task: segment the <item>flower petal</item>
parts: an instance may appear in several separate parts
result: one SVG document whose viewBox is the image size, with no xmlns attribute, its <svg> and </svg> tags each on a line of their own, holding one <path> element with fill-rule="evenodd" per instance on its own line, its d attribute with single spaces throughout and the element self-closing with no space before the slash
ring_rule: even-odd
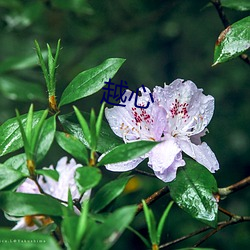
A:
<svg viewBox="0 0 250 250">
<path fill-rule="evenodd" d="M 198 145 L 193 144 L 190 140 L 180 140 L 178 141 L 180 146 L 183 151 L 184 152 L 195 160 L 199 163 L 204 166 L 212 173 L 219 169 L 219 164 L 217 160 L 215 155 L 208 145 L 204 142 L 202 144 Z"/>
<path fill-rule="evenodd" d="M 32 180 L 28 178 L 17 188 L 17 190 L 15 191 L 22 193 L 38 194 L 40 194 L 40 192 L 35 182 Z"/>
<path fill-rule="evenodd" d="M 166 122 L 157 122 L 164 119 L 166 120 L 166 111 L 161 107 L 155 104 L 150 102 L 150 91 L 147 89 L 146 93 L 141 91 L 143 95 L 136 98 L 135 92 L 130 100 L 132 92 L 127 90 L 124 95 L 122 99 L 127 98 L 125 103 L 119 103 L 127 106 L 123 107 L 118 106 L 108 109 L 107 107 L 105 110 L 105 114 L 111 128 L 117 136 L 122 137 L 125 142 L 137 140 L 151 140 L 156 138 L 154 137 L 160 137 L 162 133 L 165 126 Z M 139 108 L 141 107 L 145 107 L 148 106 L 148 108 Z M 135 107 L 135 105 L 139 105 L 139 107 Z"/>
<path fill-rule="evenodd" d="M 46 192 L 54 197 L 62 200 L 67 201 L 68 197 L 68 191 L 70 188 L 71 194 L 73 199 L 79 198 L 80 194 L 77 188 L 76 183 L 74 177 L 76 169 L 82 165 L 76 163 L 74 159 L 71 159 L 68 163 L 67 157 L 62 157 L 58 162 L 56 168 L 59 174 L 59 178 L 57 182 L 52 179 L 48 177 L 44 177 L 45 181 L 45 183 L 42 179 L 39 179 L 39 184 L 41 185 L 45 192 Z"/>
<path fill-rule="evenodd" d="M 198 89 L 195 84 L 191 81 L 185 81 L 181 79 L 177 79 L 168 86 L 167 85 L 163 88 L 157 86 L 154 90 L 154 98 L 157 103 L 165 108 L 168 114 L 169 123 L 170 131 L 174 132 L 173 136 L 180 134 L 181 135 L 187 135 L 189 136 L 197 134 L 204 130 L 210 121 L 212 117 L 214 110 L 214 98 L 208 94 L 207 96 L 202 93 L 203 89 Z"/>
<path fill-rule="evenodd" d="M 185 165 L 185 161 L 182 158 L 181 150 L 176 143 L 174 138 L 173 138 L 169 136 L 169 138 L 161 143 L 157 145 L 150 151 L 149 156 L 149 160 L 148 165 L 154 170 L 155 174 L 157 177 L 165 182 L 169 182 L 175 179 L 176 177 L 177 168 Z"/>
<path fill-rule="evenodd" d="M 118 172 L 128 171 L 133 169 L 143 161 L 146 157 L 140 157 L 138 158 L 124 162 L 117 163 L 111 164 L 109 164 L 105 165 L 106 169 L 111 171 Z"/>
</svg>

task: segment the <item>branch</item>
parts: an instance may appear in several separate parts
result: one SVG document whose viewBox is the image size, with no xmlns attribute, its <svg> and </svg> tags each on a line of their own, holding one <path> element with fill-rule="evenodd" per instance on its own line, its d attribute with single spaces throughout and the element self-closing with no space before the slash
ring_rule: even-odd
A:
<svg viewBox="0 0 250 250">
<path fill-rule="evenodd" d="M 218 191 L 219 195 L 223 198 L 224 198 L 230 194 L 234 192 L 238 191 L 250 185 L 250 176 L 247 177 L 236 183 L 224 188 L 219 188 Z"/>
<path fill-rule="evenodd" d="M 211 0 L 211 2 L 215 7 L 221 20 L 225 29 L 226 28 L 231 25 L 230 24 L 230 23 L 226 15 L 225 14 L 225 13 L 221 4 L 220 0 Z M 245 62 L 249 65 L 250 65 L 250 60 L 247 54 L 241 54 L 239 57 Z"/>
<path fill-rule="evenodd" d="M 155 177 L 154 178 L 156 177 L 155 174 L 143 171 L 138 169 L 134 169 L 134 172 L 139 173 L 139 174 L 151 177 Z"/>
<path fill-rule="evenodd" d="M 212 228 L 209 226 L 206 227 L 202 228 L 196 231 L 184 236 L 174 240 L 166 243 L 159 246 L 159 250 L 161 248 L 164 248 L 178 243 L 194 236 L 204 232 Z"/>
<path fill-rule="evenodd" d="M 151 204 L 166 194 L 169 193 L 169 189 L 166 185 L 166 187 L 164 187 L 157 191 L 147 198 L 145 200 L 146 204 L 149 205 Z M 138 203 L 137 210 L 136 214 L 140 213 L 143 209 L 143 205 L 141 202 L 139 205 Z"/>
<path fill-rule="evenodd" d="M 250 221 L 250 217 L 248 216 L 239 216 L 235 215 L 231 220 L 227 221 L 221 222 L 218 227 L 210 232 L 206 235 L 193 246 L 193 247 L 197 247 L 198 246 L 208 239 L 210 237 L 219 231 L 226 227 L 230 225 L 237 224 L 243 222 L 245 222 Z"/>
<path fill-rule="evenodd" d="M 199 241 L 193 246 L 195 247 L 199 245 L 205 241 L 207 239 L 217 232 L 226 227 L 233 224 L 238 224 L 238 223 L 250 221 L 250 217 L 245 216 L 245 217 L 234 215 L 231 220 L 218 223 L 218 227 L 210 232 Z M 202 233 L 212 229 L 212 227 L 208 226 L 207 226 L 189 234 L 174 240 L 166 243 L 159 246 L 159 249 L 162 248 L 168 247 L 172 245 L 176 244 L 194 236 Z"/>
</svg>

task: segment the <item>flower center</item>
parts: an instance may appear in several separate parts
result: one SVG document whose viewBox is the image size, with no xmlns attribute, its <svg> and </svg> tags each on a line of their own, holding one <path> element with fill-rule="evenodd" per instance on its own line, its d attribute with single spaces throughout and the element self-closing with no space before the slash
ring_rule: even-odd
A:
<svg viewBox="0 0 250 250">
<path fill-rule="evenodd" d="M 124 130 L 123 137 L 124 141 L 131 141 L 140 139 L 151 140 L 155 140 L 151 133 L 151 126 L 154 121 L 151 115 L 147 113 L 147 110 L 143 108 L 139 108 L 133 107 L 131 108 L 132 114 L 132 120 L 131 120 L 133 125 L 132 128 L 128 126 L 125 126 L 122 122 L 120 129 Z"/>
</svg>

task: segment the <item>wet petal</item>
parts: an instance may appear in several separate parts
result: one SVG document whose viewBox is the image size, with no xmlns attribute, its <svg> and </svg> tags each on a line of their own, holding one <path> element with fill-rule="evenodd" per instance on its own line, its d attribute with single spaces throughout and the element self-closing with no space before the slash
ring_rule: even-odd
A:
<svg viewBox="0 0 250 250">
<path fill-rule="evenodd" d="M 22 193 L 38 194 L 40 194 L 40 192 L 35 182 L 32 180 L 28 178 L 17 188 L 17 190 L 15 191 Z"/>
<path fill-rule="evenodd" d="M 140 157 L 129 161 L 123 162 L 118 163 L 110 164 L 105 165 L 106 169 L 111 170 L 109 171 L 119 172 L 128 171 L 133 169 L 143 161 L 146 157 Z"/>
<path fill-rule="evenodd" d="M 127 106 L 124 107 L 116 106 L 110 109 L 106 108 L 105 110 L 105 114 L 111 128 L 117 136 L 122 137 L 125 142 L 130 141 L 146 139 L 150 140 L 155 138 L 162 134 L 163 126 L 164 122 L 160 123 L 154 120 L 161 120 L 166 118 L 165 110 L 157 105 L 151 103 L 150 92 L 149 90 L 145 88 L 148 91 L 142 92 L 142 96 L 138 96 L 137 101 L 135 92 L 132 96 L 132 92 L 127 90 L 122 98 L 127 98 L 126 103 L 119 103 Z M 148 106 L 148 108 L 135 107 L 135 105 L 140 105 L 138 106 L 144 107 Z M 132 98 L 130 99 L 131 94 Z"/>
<path fill-rule="evenodd" d="M 167 86 L 167 85 L 163 88 L 157 86 L 154 90 L 154 99 L 157 103 L 165 108 L 168 114 L 169 121 L 169 125 L 171 132 L 175 131 L 176 134 L 187 135 L 189 136 L 197 134 L 204 130 L 210 121 L 212 117 L 214 110 L 214 98 L 208 94 L 207 96 L 202 93 L 203 89 L 198 89 L 195 84 L 191 81 L 185 81 L 181 79 L 177 79 Z"/>
<path fill-rule="evenodd" d="M 41 185 L 45 192 L 51 195 L 56 198 L 66 201 L 67 201 L 68 197 L 68 191 L 70 188 L 71 194 L 73 199 L 79 198 L 80 194 L 77 188 L 76 183 L 74 178 L 75 172 L 78 167 L 81 167 L 81 165 L 76 163 L 74 159 L 70 159 L 69 163 L 67 157 L 62 157 L 58 162 L 56 168 L 59 174 L 59 178 L 58 181 L 56 181 L 48 177 L 44 177 L 40 179 L 39 180 L 39 184 Z M 52 167 L 51 165 L 50 168 Z"/>
<path fill-rule="evenodd" d="M 164 141 L 156 146 L 150 151 L 149 156 L 149 160 L 148 164 L 154 171 L 157 177 L 165 182 L 169 182 L 175 179 L 176 177 L 177 168 L 185 165 L 185 161 L 182 159 L 181 150 L 176 143 L 174 138 L 169 137 L 166 141 Z"/>
<path fill-rule="evenodd" d="M 202 144 L 198 145 L 193 144 L 190 140 L 179 140 L 179 144 L 182 150 L 188 155 L 199 163 L 204 166 L 212 173 L 219 169 L 219 164 L 217 160 L 215 155 L 207 144 L 204 141 Z"/>
</svg>

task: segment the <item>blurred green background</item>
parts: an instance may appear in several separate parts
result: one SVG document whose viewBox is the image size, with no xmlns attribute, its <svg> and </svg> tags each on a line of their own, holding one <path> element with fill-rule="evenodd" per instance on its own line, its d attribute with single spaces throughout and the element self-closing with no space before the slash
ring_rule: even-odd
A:
<svg viewBox="0 0 250 250">
<path fill-rule="evenodd" d="M 46 49 L 47 42 L 55 49 L 58 38 L 62 39 L 62 48 L 59 58 L 59 67 L 57 73 L 57 95 L 59 99 L 65 87 L 78 73 L 99 64 L 107 58 L 116 57 L 126 58 L 125 63 L 112 81 L 118 83 L 122 80 L 126 80 L 130 89 L 134 90 L 143 84 L 149 88 L 171 82 L 177 78 L 189 79 L 196 83 L 199 88 L 203 88 L 205 93 L 215 97 L 216 103 L 214 116 L 208 128 L 210 132 L 204 139 L 214 151 L 220 163 L 220 169 L 215 175 L 219 187 L 224 187 L 240 180 L 250 174 L 250 162 L 249 158 L 250 146 L 250 113 L 249 109 L 250 101 L 249 66 L 237 58 L 227 63 L 212 68 L 214 44 L 223 27 L 215 9 L 211 6 L 206 8 L 208 1 L 189 1 L 175 0 L 171 1 L 137 0 L 100 1 L 96 0 L 0 0 L 0 124 L 15 115 L 15 108 L 26 114 L 31 101 L 35 104 L 35 110 L 46 108 L 46 90 L 41 70 L 38 66 L 33 41 L 37 40 L 42 48 Z M 249 238 L 250 230 L 250 223 L 244 223 L 224 229 L 202 245 L 219 249 L 248 249 L 250 242 Z M 168 220 L 162 242 L 167 242 L 202 227 L 201 223 L 195 221 L 174 205 Z M 164 185 L 160 180 L 155 180 L 148 177 L 138 177 L 139 184 L 136 190 L 125 195 L 117 202 L 120 204 L 137 203 Z M 249 193 L 247 189 L 231 195 L 227 200 L 221 202 L 221 206 L 236 214 L 250 215 Z M 112 249 L 145 249 L 136 237 L 126 232 Z M 92 106 L 98 111 L 103 91 L 75 103 L 81 110 L 89 111 Z M 56 163 L 64 153 L 55 143 L 41 167 Z M 226 9 L 226 13 L 232 23 L 248 15 L 250 12 L 239 12 Z M 170 199 L 166 197 L 158 201 L 152 206 L 158 218 Z M 141 213 L 136 219 L 134 225 L 137 229 L 146 234 L 145 222 Z M 186 246 L 190 246 L 200 238 L 196 238 L 168 249 Z M 23 97 L 22 89 L 35 88 L 33 95 L 29 93 Z M 104 171 L 106 178 L 115 178 L 117 174 Z M 71 112 L 72 106 L 62 107 L 62 113 Z M 6 220 L 1 217 L 2 225 L 6 225 Z M 20 95 L 15 94 L 20 87 Z M 147 169 L 144 162 L 141 167 Z M 226 219 L 223 215 L 219 219 Z"/>
</svg>

